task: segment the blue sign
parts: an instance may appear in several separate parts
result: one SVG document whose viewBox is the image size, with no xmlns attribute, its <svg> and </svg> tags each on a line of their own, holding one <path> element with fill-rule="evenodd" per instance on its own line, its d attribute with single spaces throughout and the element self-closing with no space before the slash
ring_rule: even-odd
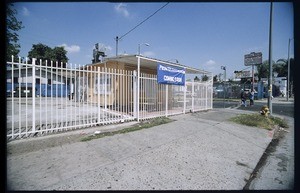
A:
<svg viewBox="0 0 300 193">
<path fill-rule="evenodd" d="M 183 68 L 176 67 L 165 65 L 158 63 L 157 68 L 157 82 L 160 84 L 164 84 L 181 85 L 185 85 L 185 69 Z"/>
</svg>

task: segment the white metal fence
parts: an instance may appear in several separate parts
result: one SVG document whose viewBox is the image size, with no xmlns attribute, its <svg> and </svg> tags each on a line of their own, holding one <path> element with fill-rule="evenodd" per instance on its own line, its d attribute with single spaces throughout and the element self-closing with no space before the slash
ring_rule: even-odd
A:
<svg viewBox="0 0 300 193">
<path fill-rule="evenodd" d="M 186 86 L 182 86 L 158 84 L 156 75 L 141 73 L 140 78 L 140 87 L 138 88 L 136 71 L 130 71 L 115 69 L 95 67 L 96 66 L 79 67 L 75 65 L 66 68 L 58 67 L 58 63 L 49 62 L 45 61 L 43 65 L 37 65 L 34 58 L 30 65 L 27 60 L 22 63 L 19 58 L 19 62 L 7 62 L 7 139 L 9 140 L 39 135 L 66 130 L 127 121 L 147 119 L 162 116 L 166 116 L 202 110 L 212 109 L 212 82 L 186 82 Z M 42 64 L 41 60 L 38 64 Z"/>
</svg>

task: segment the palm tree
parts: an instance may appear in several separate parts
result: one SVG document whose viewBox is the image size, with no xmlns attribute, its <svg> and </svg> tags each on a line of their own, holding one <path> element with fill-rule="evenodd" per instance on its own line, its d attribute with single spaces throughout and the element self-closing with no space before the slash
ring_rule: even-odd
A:
<svg viewBox="0 0 300 193">
<path fill-rule="evenodd" d="M 274 71 L 278 73 L 278 77 L 287 77 L 288 73 L 288 69 L 286 68 L 288 68 L 287 64 L 288 66 L 287 62 L 288 63 L 286 59 L 280 59 L 274 64 L 273 68 L 273 72 Z"/>
</svg>

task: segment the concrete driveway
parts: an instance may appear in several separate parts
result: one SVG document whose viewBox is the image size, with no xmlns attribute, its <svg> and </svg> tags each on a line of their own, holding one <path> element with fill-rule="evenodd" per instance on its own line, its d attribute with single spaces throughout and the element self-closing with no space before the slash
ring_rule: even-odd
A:
<svg viewBox="0 0 300 193">
<path fill-rule="evenodd" d="M 225 109 L 218 109 L 206 112 L 192 113 L 169 117 L 177 121 L 166 124 L 133 132 L 106 137 L 85 142 L 79 141 L 81 135 L 76 135 L 78 140 L 68 141 L 75 134 L 71 132 L 64 134 L 14 141 L 7 144 L 7 190 L 154 190 L 242 190 L 259 160 L 272 138 L 272 132 L 262 129 L 240 125 L 227 121 L 228 118 L 244 112 L 244 111 Z M 104 130 L 105 127 L 92 128 L 91 134 L 94 130 Z M 61 144 L 54 141 L 60 139 Z M 44 143 L 49 143 L 49 145 L 40 145 Z M 116 127 L 125 127 L 121 125 Z M 21 147 L 22 151 L 17 147 Z"/>
</svg>

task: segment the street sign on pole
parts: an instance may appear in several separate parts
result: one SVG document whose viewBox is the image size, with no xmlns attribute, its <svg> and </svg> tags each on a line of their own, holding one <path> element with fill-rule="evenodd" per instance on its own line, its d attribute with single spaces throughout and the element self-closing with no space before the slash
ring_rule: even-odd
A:
<svg viewBox="0 0 300 193">
<path fill-rule="evenodd" d="M 249 54 L 244 55 L 244 65 L 247 66 L 257 65 L 262 64 L 262 53 L 260 52 L 254 53 L 256 52 L 252 52 Z"/>
</svg>

